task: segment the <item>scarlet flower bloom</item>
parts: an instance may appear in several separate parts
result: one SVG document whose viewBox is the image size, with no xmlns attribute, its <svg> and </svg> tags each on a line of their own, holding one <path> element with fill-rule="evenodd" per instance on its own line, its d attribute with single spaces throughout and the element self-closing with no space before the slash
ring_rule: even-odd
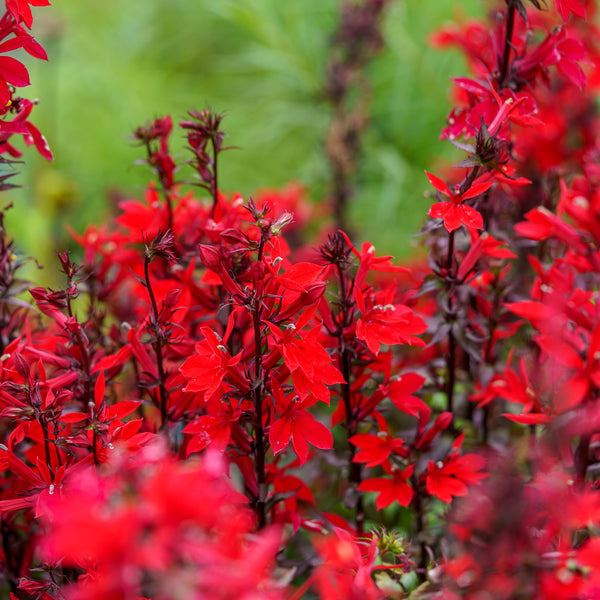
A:
<svg viewBox="0 0 600 600">
<path fill-rule="evenodd" d="M 331 432 L 326 426 L 319 422 L 305 409 L 317 400 L 308 400 L 300 401 L 295 397 L 286 397 L 280 385 L 273 379 L 273 393 L 276 406 L 283 408 L 283 415 L 270 426 L 269 440 L 275 454 L 281 452 L 290 442 L 302 466 L 308 458 L 308 442 L 319 449 L 333 449 L 333 436 Z"/>
<path fill-rule="evenodd" d="M 221 416 L 209 415 L 203 415 L 198 417 L 184 428 L 181 433 L 190 434 L 194 436 L 188 445 L 186 451 L 188 455 L 192 453 L 201 451 L 210 445 L 213 450 L 224 451 L 228 445 L 231 435 L 231 427 L 225 415 Z"/>
<path fill-rule="evenodd" d="M 207 327 L 201 327 L 200 330 L 205 338 L 195 346 L 195 353 L 184 362 L 180 369 L 181 373 L 189 380 L 185 391 L 203 392 L 206 401 L 216 398 L 222 394 L 225 379 L 228 379 L 243 392 L 247 392 L 250 386 L 238 365 L 241 359 L 242 352 L 232 357 L 224 344 L 226 340 L 221 340 L 213 330 Z"/>
<path fill-rule="evenodd" d="M 140 598 L 147 589 L 172 589 L 176 580 L 182 598 L 221 598 L 283 600 L 283 593 L 275 584 L 270 575 L 281 538 L 279 530 L 272 528 L 250 537 L 254 519 L 245 506 L 246 498 L 232 488 L 226 475 L 225 465 L 217 455 L 209 453 L 200 461 L 181 463 L 166 453 L 159 443 L 139 454 L 136 461 L 124 461 L 110 466 L 101 474 L 94 470 L 81 469 L 72 475 L 60 500 L 54 495 L 44 502 L 49 517 L 45 523 L 47 533 L 40 543 L 40 553 L 49 560 L 85 570 L 69 591 L 69 598 L 83 600 Z M 151 594 L 155 598 L 169 596 Z"/>
<path fill-rule="evenodd" d="M 288 326 L 284 331 L 272 324 L 268 324 L 274 339 L 275 345 L 283 356 L 284 363 L 291 373 L 295 389 L 301 399 L 305 399 L 312 393 L 317 399 L 329 404 L 330 394 L 329 386 L 344 382 L 343 376 L 337 368 L 332 364 L 332 360 L 326 350 L 315 338 L 317 330 L 306 333 L 303 338 L 296 335 L 296 326 Z"/>
<path fill-rule="evenodd" d="M 377 256 L 375 247 L 369 242 L 363 242 L 360 253 L 354 246 L 346 233 L 340 230 L 339 233 L 353 253 L 358 258 L 359 266 L 355 276 L 354 295 L 358 307 L 361 313 L 365 314 L 366 310 L 363 290 L 366 283 L 368 274 L 372 271 L 389 272 L 407 272 L 406 267 L 396 266 L 391 263 L 392 256 Z"/>
<path fill-rule="evenodd" d="M 376 506 L 379 511 L 397 501 L 401 506 L 408 507 L 413 497 L 414 492 L 407 480 L 412 476 L 414 469 L 414 463 L 401 471 L 394 470 L 388 465 L 384 465 L 385 470 L 391 475 L 391 478 L 370 478 L 366 479 L 359 485 L 358 490 L 368 492 L 377 492 Z"/>
<path fill-rule="evenodd" d="M 537 241 L 542 241 L 552 237 L 556 238 L 563 242 L 576 251 L 584 255 L 587 251 L 587 246 L 577 231 L 569 224 L 558 216 L 551 212 L 545 206 L 539 206 L 525 214 L 525 221 L 517 223 L 514 227 L 515 231 L 522 236 Z"/>
<path fill-rule="evenodd" d="M 402 344 L 421 346 L 425 345 L 424 341 L 414 336 L 425 332 L 427 328 L 425 322 L 408 307 L 400 304 L 393 304 L 393 287 L 374 297 L 363 295 L 362 314 L 356 325 L 356 337 L 364 341 L 371 352 L 377 356 L 381 348 L 381 344 L 391 345 Z"/>
<path fill-rule="evenodd" d="M 556 408 L 564 410 L 571 408 L 579 404 L 589 397 L 591 391 L 598 389 L 600 382 L 600 328 L 598 324 L 589 335 L 588 346 L 583 352 L 572 344 L 579 341 L 579 337 L 570 339 L 566 336 L 562 339 L 555 335 L 540 335 L 535 338 L 537 345 L 550 357 L 555 361 L 557 367 L 560 365 L 566 368 L 569 376 L 565 382 L 563 391 L 556 403 Z"/>
<path fill-rule="evenodd" d="M 341 597 L 350 600 L 379 600 L 382 596 L 372 577 L 372 573 L 379 569 L 386 569 L 386 565 L 375 565 L 378 554 L 377 544 L 378 538 L 374 535 L 367 547 L 363 549 L 366 544 L 360 543 L 346 530 L 335 526 L 334 534 L 317 541 L 315 545 L 322 562 L 314 572 L 315 585 L 317 589 L 321 600 L 336 600 Z"/>
<path fill-rule="evenodd" d="M 395 377 L 387 386 L 380 386 L 380 388 L 390 399 L 396 408 L 408 415 L 418 418 L 420 426 L 427 423 L 431 414 L 431 410 L 427 404 L 420 398 L 413 394 L 423 386 L 425 379 L 421 376 L 415 373 L 406 373 L 401 376 Z"/>
<path fill-rule="evenodd" d="M 561 26 L 551 31 L 543 41 L 531 52 L 516 59 L 513 64 L 513 69 L 516 77 L 523 81 L 532 81 L 545 73 L 548 67 L 555 66 L 561 74 L 567 78 L 581 90 L 586 86 L 587 78 L 579 63 L 586 57 L 586 49 L 579 40 L 567 36 L 567 31 Z"/>
<path fill-rule="evenodd" d="M 43 460 L 36 460 L 37 472 L 27 465 L 10 450 L 3 452 L 2 461 L 24 482 L 31 487 L 21 493 L 21 497 L 0 500 L 0 515 L 5 513 L 23 509 L 34 509 L 34 517 L 38 518 L 46 513 L 45 500 L 60 490 L 65 475 L 66 465 L 59 466 L 53 475 Z"/>
<path fill-rule="evenodd" d="M 474 230 L 470 232 L 471 244 L 469 250 L 463 259 L 457 273 L 457 278 L 462 282 L 470 275 L 478 261 L 483 257 L 487 257 L 501 259 L 518 257 L 513 252 L 506 247 L 505 243 L 495 238 L 486 232 L 479 234 Z"/>
<path fill-rule="evenodd" d="M 493 185 L 493 181 L 480 182 L 481 178 L 476 179 L 470 187 L 465 192 L 461 193 L 460 189 L 460 185 L 456 185 L 453 193 L 444 181 L 429 172 L 425 171 L 430 183 L 438 192 L 447 197 L 450 201 L 443 201 L 432 205 L 428 213 L 431 217 L 444 219 L 444 225 L 447 231 L 451 232 L 457 229 L 463 224 L 468 228 L 483 229 L 483 219 L 481 215 L 477 210 L 470 206 L 463 204 L 465 200 L 471 199 L 484 193 Z"/>
<path fill-rule="evenodd" d="M 471 454 L 459 455 L 453 451 L 443 462 L 437 463 L 430 461 L 427 468 L 426 485 L 427 492 L 445 502 L 450 503 L 455 496 L 466 496 L 468 492 L 468 485 L 478 484 L 481 479 L 487 478 L 489 474 L 481 471 L 485 464 L 485 459 L 479 455 Z"/>
<path fill-rule="evenodd" d="M 6 7 L 18 23 L 22 21 L 30 30 L 33 22 L 33 18 L 30 6 L 50 6 L 49 0 L 6 0 Z"/>
<path fill-rule="evenodd" d="M 373 467 L 385 463 L 392 453 L 405 457 L 408 455 L 408 450 L 401 438 L 394 439 L 386 432 L 379 432 L 379 435 L 367 434 L 357 434 L 349 438 L 349 442 L 361 449 L 353 458 L 353 462 L 366 463 L 366 467 Z"/>
<path fill-rule="evenodd" d="M 471 401 L 478 401 L 479 408 L 487 405 L 495 399 L 500 398 L 510 402 L 522 405 L 521 414 L 504 413 L 503 416 L 515 422 L 525 424 L 546 424 L 552 421 L 549 409 L 544 405 L 542 399 L 544 390 L 533 384 L 529 376 L 525 358 L 521 357 L 517 371 L 510 368 L 513 356 L 513 350 L 511 350 L 503 373 L 496 374 L 481 392 L 471 396 Z"/>
</svg>

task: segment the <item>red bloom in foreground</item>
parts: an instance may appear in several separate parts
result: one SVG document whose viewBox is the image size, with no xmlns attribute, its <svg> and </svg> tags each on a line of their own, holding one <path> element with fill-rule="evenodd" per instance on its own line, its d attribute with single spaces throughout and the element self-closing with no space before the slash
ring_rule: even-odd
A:
<svg viewBox="0 0 600 600">
<path fill-rule="evenodd" d="M 483 229 L 483 219 L 481 215 L 477 210 L 470 206 L 463 204 L 464 200 L 471 199 L 482 194 L 486 191 L 493 185 L 494 181 L 481 182 L 477 183 L 477 179 L 464 193 L 460 193 L 460 185 L 455 186 L 454 192 L 451 192 L 447 184 L 442 180 L 429 172 L 425 171 L 429 181 L 437 191 L 451 200 L 449 201 L 443 201 L 432 205 L 428 213 L 431 217 L 444 219 L 444 225 L 448 232 L 458 229 L 463 224 L 468 228 Z"/>
<path fill-rule="evenodd" d="M 200 461 L 180 463 L 158 444 L 144 448 L 135 461 L 117 460 L 101 474 L 93 469 L 79 470 L 70 477 L 61 496 L 49 496 L 44 503 L 46 533 L 40 543 L 41 553 L 47 560 L 85 571 L 63 596 L 73 600 L 119 600 L 140 598 L 145 589 L 171 589 L 177 584 L 177 595 L 152 594 L 152 598 L 211 598 L 245 600 L 283 600 L 284 595 L 271 576 L 281 536 L 278 529 L 270 528 L 253 535 L 253 516 L 245 505 L 246 499 L 231 486 L 219 456 L 209 453 Z"/>
<path fill-rule="evenodd" d="M 350 600 L 379 600 L 382 596 L 372 577 L 372 573 L 379 569 L 385 569 L 386 565 L 375 565 L 378 556 L 377 545 L 377 537 L 373 536 L 368 545 L 364 542 L 358 541 L 347 531 L 336 527 L 333 534 L 328 535 L 315 543 L 318 553 L 322 560 L 314 573 L 315 586 L 321 600 L 336 600 L 343 598 Z"/>
</svg>

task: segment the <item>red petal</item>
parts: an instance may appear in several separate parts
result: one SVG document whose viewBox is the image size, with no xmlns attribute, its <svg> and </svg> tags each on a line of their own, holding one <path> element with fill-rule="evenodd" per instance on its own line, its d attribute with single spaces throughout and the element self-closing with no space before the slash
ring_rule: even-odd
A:
<svg viewBox="0 0 600 600">
<path fill-rule="evenodd" d="M 269 440 L 275 454 L 281 452 L 289 443 L 292 433 L 290 420 L 282 418 L 274 422 L 271 426 L 269 434 Z"/>
<path fill-rule="evenodd" d="M 584 72 L 576 62 L 569 60 L 561 60 L 557 66 L 558 70 L 581 90 L 585 88 L 587 82 L 587 78 Z"/>
<path fill-rule="evenodd" d="M 143 402 L 139 400 L 124 400 L 106 408 L 107 416 L 111 419 L 121 420 L 125 417 L 133 413 Z"/>
<path fill-rule="evenodd" d="M 307 442 L 320 449 L 333 449 L 333 436 L 330 430 L 324 425 L 313 418 L 308 412 L 303 411 L 296 414 L 294 421 L 294 436 L 301 434 Z"/>
<path fill-rule="evenodd" d="M 58 420 L 64 423 L 74 423 L 82 421 L 89 417 L 89 413 L 75 412 L 70 413 L 62 413 Z"/>
<path fill-rule="evenodd" d="M 28 35 L 21 35 L 13 38 L 0 44 L 0 53 L 8 52 L 22 47 L 29 43 L 33 38 Z"/>
<path fill-rule="evenodd" d="M 449 503 L 452 501 L 453 496 L 465 496 L 468 492 L 468 488 L 464 482 L 455 478 L 442 475 L 426 477 L 426 489 L 430 494 L 435 496 L 444 502 Z"/>
<path fill-rule="evenodd" d="M 583 370 L 585 366 L 584 361 L 572 346 L 560 340 L 546 336 L 537 336 L 535 340 L 539 347 L 555 360 L 559 363 L 569 368 L 576 370 Z"/>
<path fill-rule="evenodd" d="M 104 373 L 102 370 L 99 376 L 96 381 L 94 394 L 95 404 L 96 410 L 100 410 L 104 398 L 105 388 L 105 378 Z"/>
<path fill-rule="evenodd" d="M 102 370 L 109 370 L 116 366 L 123 366 L 129 359 L 131 355 L 131 349 L 129 345 L 126 345 L 116 353 L 111 355 L 108 355 L 99 360 L 93 368 L 91 373 L 95 373 Z"/>
<path fill-rule="evenodd" d="M 494 182 L 490 181 L 491 182 L 486 182 L 473 185 L 466 193 L 461 196 L 462 200 L 473 198 L 480 195 L 486 191 L 492 186 Z"/>
<path fill-rule="evenodd" d="M 448 212 L 453 205 L 449 202 L 439 202 L 433 205 L 432 205 L 428 212 L 428 215 L 434 218 L 444 218 L 448 213 Z"/>
<path fill-rule="evenodd" d="M 521 301 L 519 302 L 505 303 L 504 307 L 518 316 L 531 320 L 546 319 L 551 319 L 558 315 L 559 311 L 541 303 L 533 301 Z"/>
<path fill-rule="evenodd" d="M 358 491 L 375 492 L 379 494 L 376 500 L 376 506 L 378 510 L 381 510 L 392 504 L 396 498 L 395 498 L 393 482 L 389 480 L 380 478 L 370 478 L 363 481 L 358 487 Z"/>
<path fill-rule="evenodd" d="M 294 450 L 299 460 L 301 466 L 307 461 L 308 455 L 308 446 L 307 442 L 302 435 L 294 435 L 292 438 L 292 445 Z"/>
<path fill-rule="evenodd" d="M 0 76 L 8 82 L 8 83 L 17 87 L 24 87 L 30 85 L 30 81 L 28 71 L 22 63 L 12 57 L 4 56 L 0 56 Z"/>
<path fill-rule="evenodd" d="M 53 161 L 53 155 L 46 139 L 36 126 L 29 122 L 26 122 L 26 126 L 29 131 L 29 135 L 25 139 L 26 143 L 33 143 L 41 155 L 49 161 Z"/>
<path fill-rule="evenodd" d="M 483 228 L 483 219 L 480 213 L 475 209 L 469 206 L 465 205 L 459 205 L 463 215 L 462 219 L 465 225 L 472 228 L 481 229 Z"/>
<path fill-rule="evenodd" d="M 427 177 L 432 186 L 443 194 L 450 198 L 453 197 L 446 183 L 442 180 L 436 176 L 426 171 L 425 172 Z"/>
<path fill-rule="evenodd" d="M 25 51 L 29 54 L 35 58 L 42 60 L 48 60 L 47 54 L 45 50 L 35 39 L 31 38 L 31 39 L 24 47 Z"/>
<path fill-rule="evenodd" d="M 464 220 L 464 214 L 460 207 L 462 206 L 449 203 L 450 205 L 448 212 L 444 220 L 444 225 L 448 232 L 453 231 L 457 229 L 463 224 Z"/>
<path fill-rule="evenodd" d="M 534 425 L 539 424 L 544 425 L 549 423 L 553 420 L 550 416 L 540 413 L 531 413 L 519 415 L 505 413 L 501 415 L 519 424 Z"/>
</svg>

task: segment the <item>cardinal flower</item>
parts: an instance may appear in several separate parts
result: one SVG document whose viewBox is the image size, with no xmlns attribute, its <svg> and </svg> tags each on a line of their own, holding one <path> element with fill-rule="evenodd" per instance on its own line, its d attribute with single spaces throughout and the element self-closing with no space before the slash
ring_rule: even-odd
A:
<svg viewBox="0 0 600 600">
<path fill-rule="evenodd" d="M 349 442 L 361 450 L 353 457 L 353 462 L 362 463 L 366 463 L 366 467 L 374 467 L 382 464 L 386 462 L 392 453 L 404 457 L 408 456 L 408 450 L 404 442 L 401 438 L 394 439 L 386 432 L 379 432 L 379 435 L 367 434 L 357 434 L 349 438 Z"/>
<path fill-rule="evenodd" d="M 475 454 L 469 454 L 459 455 L 458 450 L 464 438 L 462 433 L 453 443 L 451 451 L 444 460 L 436 463 L 430 460 L 427 469 L 427 474 L 425 479 L 427 492 L 445 502 L 450 503 L 453 497 L 467 495 L 469 485 L 479 484 L 481 480 L 490 475 L 482 470 L 486 463 L 484 458 Z"/>
<path fill-rule="evenodd" d="M 413 497 L 413 489 L 408 482 L 414 471 L 414 464 L 411 464 L 402 471 L 392 469 L 389 465 L 383 465 L 385 470 L 392 476 L 387 478 L 382 477 L 365 479 L 358 488 L 359 491 L 372 492 L 378 493 L 376 500 L 376 509 L 381 510 L 390 505 L 394 502 L 398 502 L 401 506 L 408 507 Z"/>
<path fill-rule="evenodd" d="M 362 314 L 356 325 L 356 337 L 366 343 L 370 351 L 377 356 L 380 351 L 382 344 L 388 345 L 403 344 L 424 346 L 425 342 L 415 336 L 426 331 L 427 327 L 424 321 L 407 306 L 399 304 L 393 304 L 393 287 L 373 296 L 359 293 L 362 298 L 361 307 Z"/>
<path fill-rule="evenodd" d="M 276 406 L 283 411 L 282 417 L 274 421 L 270 429 L 269 440 L 276 455 L 291 443 L 301 465 L 305 463 L 308 457 L 308 442 L 319 449 L 333 449 L 333 436 L 331 432 L 326 426 L 319 422 L 305 409 L 316 401 L 317 399 L 301 401 L 296 398 L 286 397 L 280 385 L 273 378 L 273 394 Z"/>
<path fill-rule="evenodd" d="M 291 373 L 296 392 L 304 401 L 310 394 L 329 405 L 330 395 L 329 386 L 345 382 L 339 370 L 332 364 L 332 360 L 326 350 L 316 339 L 317 328 L 301 337 L 297 335 L 295 327 L 288 326 L 284 331 L 272 324 L 268 324 L 274 339 L 274 344 L 281 353 L 285 364 Z"/>
<path fill-rule="evenodd" d="M 188 381 L 186 391 L 197 392 L 203 392 L 205 400 L 210 400 L 219 396 L 223 391 L 226 379 L 244 393 L 249 389 L 249 383 L 238 366 L 241 360 L 242 352 L 232 357 L 224 344 L 227 335 L 222 341 L 216 333 L 207 327 L 201 327 L 200 330 L 204 336 L 204 340 L 195 345 L 195 353 L 184 362 L 180 369 L 181 372 Z"/>
<path fill-rule="evenodd" d="M 451 191 L 447 184 L 442 180 L 429 172 L 425 171 L 429 181 L 439 193 L 449 198 L 449 201 L 443 201 L 432 205 L 428 213 L 431 217 L 444 219 L 444 225 L 448 232 L 454 231 L 464 224 L 468 228 L 483 229 L 483 219 L 480 213 L 472 207 L 464 204 L 465 200 L 471 199 L 484 193 L 493 185 L 493 181 L 489 181 L 483 182 L 476 179 L 470 187 L 462 193 L 459 184 L 456 185 L 454 191 Z"/>
</svg>

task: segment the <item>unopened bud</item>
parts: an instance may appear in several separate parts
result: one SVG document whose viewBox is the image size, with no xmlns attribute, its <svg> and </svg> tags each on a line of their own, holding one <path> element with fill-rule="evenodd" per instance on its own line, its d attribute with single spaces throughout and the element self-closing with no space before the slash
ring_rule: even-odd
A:
<svg viewBox="0 0 600 600">
<path fill-rule="evenodd" d="M 281 215 L 281 216 L 277 218 L 271 226 L 271 231 L 273 235 L 279 235 L 282 229 L 289 224 L 293 222 L 294 218 L 292 213 L 286 212 Z"/>
</svg>

